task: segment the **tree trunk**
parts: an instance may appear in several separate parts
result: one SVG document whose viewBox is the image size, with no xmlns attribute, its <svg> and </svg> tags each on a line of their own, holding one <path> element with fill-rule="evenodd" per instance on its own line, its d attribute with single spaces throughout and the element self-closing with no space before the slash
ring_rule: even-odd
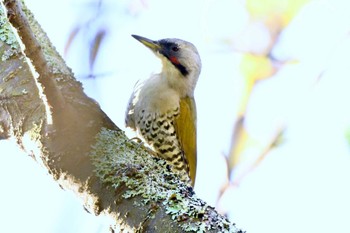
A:
<svg viewBox="0 0 350 233">
<path fill-rule="evenodd" d="M 103 214 L 110 215 L 116 224 L 110 228 L 126 232 L 182 232 L 186 231 L 213 232 L 242 232 L 220 215 L 203 201 L 197 198 L 192 188 L 179 181 L 178 177 L 170 171 L 163 160 L 151 156 L 143 146 L 129 140 L 119 128 L 106 116 L 97 103 L 84 94 L 81 84 L 75 80 L 73 74 L 51 44 L 32 14 L 19 0 L 5 0 L 1 5 L 0 14 L 0 139 L 15 139 L 19 146 L 44 166 L 61 187 L 72 190 L 84 201 L 85 208 L 96 215 Z"/>
</svg>

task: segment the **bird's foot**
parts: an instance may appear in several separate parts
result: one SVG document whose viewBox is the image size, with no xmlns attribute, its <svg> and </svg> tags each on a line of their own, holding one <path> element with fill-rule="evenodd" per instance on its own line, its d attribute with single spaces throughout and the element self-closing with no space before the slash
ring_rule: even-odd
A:
<svg viewBox="0 0 350 233">
<path fill-rule="evenodd" d="M 135 141 L 138 145 L 137 149 L 138 148 L 139 148 L 143 146 L 144 148 L 145 149 L 152 155 L 156 157 L 157 157 L 156 151 L 155 153 L 150 147 L 149 149 L 148 145 L 147 147 L 143 140 L 138 137 L 134 137 L 129 140 Z"/>
<path fill-rule="evenodd" d="M 142 138 L 141 140 L 139 137 L 134 137 L 130 139 L 130 140 L 134 141 L 139 144 L 143 144 Z"/>
</svg>

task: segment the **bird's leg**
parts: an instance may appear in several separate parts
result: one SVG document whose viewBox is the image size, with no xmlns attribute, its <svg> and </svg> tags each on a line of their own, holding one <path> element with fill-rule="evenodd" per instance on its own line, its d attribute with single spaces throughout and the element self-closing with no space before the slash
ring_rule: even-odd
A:
<svg viewBox="0 0 350 233">
<path fill-rule="evenodd" d="M 139 137 L 134 137 L 129 140 L 136 141 L 136 143 L 141 144 L 143 144 L 142 138 L 141 140 Z"/>
<path fill-rule="evenodd" d="M 151 149 L 151 148 L 147 146 L 141 138 L 137 137 L 134 137 L 129 140 L 135 141 L 138 145 L 137 148 L 140 148 L 142 146 L 153 156 L 158 157 L 157 153 Z"/>
</svg>

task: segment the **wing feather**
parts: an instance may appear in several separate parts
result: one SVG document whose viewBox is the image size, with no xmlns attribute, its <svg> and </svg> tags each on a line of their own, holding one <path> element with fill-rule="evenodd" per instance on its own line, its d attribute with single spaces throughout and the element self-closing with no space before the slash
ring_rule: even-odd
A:
<svg viewBox="0 0 350 233">
<path fill-rule="evenodd" d="M 188 97 L 180 99 L 180 111 L 179 115 L 175 120 L 175 128 L 179 140 L 185 155 L 189 168 L 189 174 L 192 181 L 192 186 L 194 186 L 196 174 L 197 158 L 197 144 L 196 137 L 197 139 L 196 124 L 196 106 L 194 98 Z"/>
<path fill-rule="evenodd" d="M 135 115 L 134 110 L 135 112 L 135 106 L 138 101 L 140 93 L 141 90 L 143 86 L 143 82 L 137 81 L 134 86 L 133 91 L 129 99 L 129 100 L 125 114 L 125 126 L 128 127 L 133 128 L 131 129 L 136 130 L 135 119 Z"/>
</svg>

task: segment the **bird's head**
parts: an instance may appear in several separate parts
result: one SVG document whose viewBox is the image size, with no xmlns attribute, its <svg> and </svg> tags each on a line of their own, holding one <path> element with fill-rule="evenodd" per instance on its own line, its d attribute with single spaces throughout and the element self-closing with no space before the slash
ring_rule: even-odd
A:
<svg viewBox="0 0 350 233">
<path fill-rule="evenodd" d="M 162 72 L 164 72 L 169 80 L 170 84 L 176 88 L 184 89 L 187 95 L 192 95 L 201 70 L 201 62 L 200 57 L 196 48 L 192 43 L 180 39 L 172 38 L 162 39 L 157 41 L 151 40 L 147 38 L 135 35 L 131 35 L 136 39 L 150 49 L 162 60 L 163 68 Z"/>
</svg>

